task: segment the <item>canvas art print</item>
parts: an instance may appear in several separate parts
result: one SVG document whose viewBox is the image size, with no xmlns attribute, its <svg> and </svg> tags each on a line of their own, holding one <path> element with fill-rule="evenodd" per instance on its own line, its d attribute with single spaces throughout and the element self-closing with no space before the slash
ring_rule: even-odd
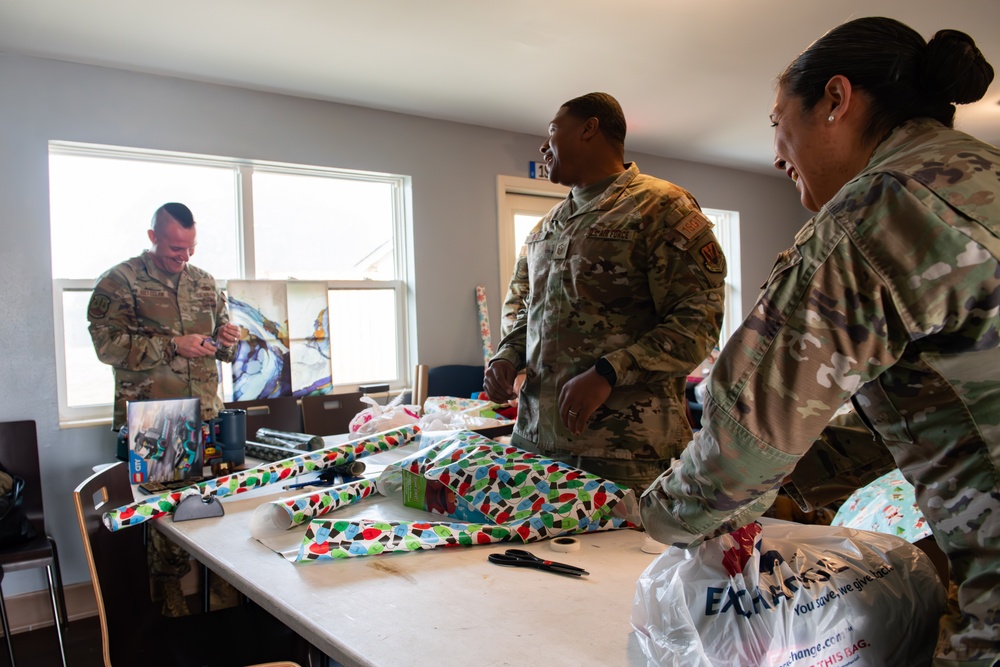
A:
<svg viewBox="0 0 1000 667">
<path fill-rule="evenodd" d="M 327 394 L 332 390 L 331 351 L 329 332 L 329 304 L 327 284 L 319 282 L 289 282 L 287 286 L 289 343 L 290 350 L 292 395 L 296 397 L 318 394 Z"/>
<path fill-rule="evenodd" d="M 132 483 L 176 481 L 202 475 L 203 451 L 203 435 L 200 414 L 200 400 L 195 398 L 140 401 L 128 401 L 127 406 L 127 418 L 129 438 L 129 468 Z"/>
<path fill-rule="evenodd" d="M 238 344 L 236 358 L 232 364 L 233 380 L 233 396 L 235 400 L 249 400 L 328 393 L 332 386 L 332 369 L 330 356 L 328 288 L 325 282 L 228 281 L 228 299 L 231 321 L 243 327 L 247 333 Z"/>
<path fill-rule="evenodd" d="M 228 281 L 228 302 L 231 321 L 247 331 L 238 343 L 236 357 L 232 364 L 234 400 L 257 400 L 291 395 L 291 370 L 289 360 L 288 325 L 288 313 L 285 283 L 276 281 Z"/>
</svg>

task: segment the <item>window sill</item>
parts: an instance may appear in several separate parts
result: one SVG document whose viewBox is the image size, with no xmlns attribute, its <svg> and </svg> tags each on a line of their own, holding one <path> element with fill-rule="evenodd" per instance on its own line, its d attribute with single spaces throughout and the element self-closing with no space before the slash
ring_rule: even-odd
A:
<svg viewBox="0 0 1000 667">
<path fill-rule="evenodd" d="M 103 426 L 110 430 L 112 421 L 110 417 L 101 417 L 103 418 L 81 419 L 74 419 L 60 420 L 59 425 L 59 429 L 87 428 Z"/>
</svg>

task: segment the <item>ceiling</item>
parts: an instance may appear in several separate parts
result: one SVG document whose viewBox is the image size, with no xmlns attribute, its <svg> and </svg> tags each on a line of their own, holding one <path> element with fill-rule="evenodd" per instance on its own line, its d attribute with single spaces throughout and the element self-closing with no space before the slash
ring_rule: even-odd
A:
<svg viewBox="0 0 1000 667">
<path fill-rule="evenodd" d="M 852 18 L 871 15 L 893 16 L 929 37 L 937 29 L 954 28 L 970 33 L 999 74 L 982 102 L 959 108 L 958 127 L 1000 145 L 1000 0 L 627 0 L 508 0 L 491 2 L 471 0 L 95 0 L 1 0 L 0 5 L 0 51 L 148 72 L 294 95 L 538 135 L 563 101 L 593 90 L 609 92 L 620 100 L 629 123 L 627 148 L 640 152 L 770 173 L 773 158 L 769 122 L 774 78 L 792 58 L 828 29 Z"/>
</svg>

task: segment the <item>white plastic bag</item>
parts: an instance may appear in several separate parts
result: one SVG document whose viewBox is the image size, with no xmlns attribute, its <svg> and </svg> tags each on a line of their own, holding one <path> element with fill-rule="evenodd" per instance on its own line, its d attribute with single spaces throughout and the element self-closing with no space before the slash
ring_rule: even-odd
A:
<svg viewBox="0 0 1000 667">
<path fill-rule="evenodd" d="M 837 527 L 809 525 L 765 519 L 687 550 L 671 547 L 651 564 L 638 580 L 631 621 L 649 665 L 685 667 L 809 667 L 832 666 L 911 667 L 929 663 L 936 642 L 938 622 L 945 604 L 945 591 L 929 559 L 917 548 L 895 536 Z"/>
<path fill-rule="evenodd" d="M 352 419 L 349 425 L 350 434 L 369 435 L 406 425 L 417 423 L 419 419 L 419 406 L 402 404 L 402 393 L 387 406 L 381 406 L 373 399 L 367 396 L 363 396 L 359 399 L 370 406 L 362 410 Z"/>
</svg>

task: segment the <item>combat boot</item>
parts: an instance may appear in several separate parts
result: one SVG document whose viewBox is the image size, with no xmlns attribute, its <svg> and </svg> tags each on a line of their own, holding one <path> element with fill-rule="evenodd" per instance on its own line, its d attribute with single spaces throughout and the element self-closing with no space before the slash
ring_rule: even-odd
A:
<svg viewBox="0 0 1000 667">
<path fill-rule="evenodd" d="M 209 593 L 209 599 L 210 609 L 214 611 L 217 610 L 236 606 L 240 603 L 241 597 L 239 591 L 227 581 L 218 576 L 210 576 Z"/>
<path fill-rule="evenodd" d="M 179 581 L 180 580 L 168 580 L 160 583 L 161 589 L 163 596 L 162 614 L 167 617 L 177 617 L 191 615 Z"/>
</svg>

